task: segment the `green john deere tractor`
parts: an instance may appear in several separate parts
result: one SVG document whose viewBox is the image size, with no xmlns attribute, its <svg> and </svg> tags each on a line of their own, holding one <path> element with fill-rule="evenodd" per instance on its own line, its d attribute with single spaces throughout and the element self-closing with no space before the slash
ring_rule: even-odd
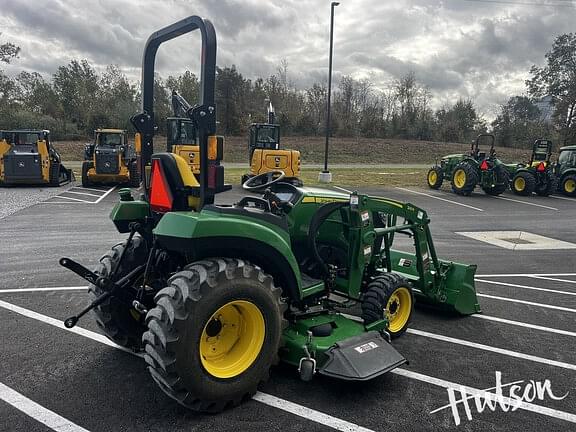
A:
<svg viewBox="0 0 576 432">
<path fill-rule="evenodd" d="M 541 196 L 547 196 L 556 191 L 557 185 L 557 180 L 550 161 L 552 152 L 552 140 L 536 139 L 533 145 L 530 161 L 526 164 L 506 164 L 512 177 L 511 186 L 512 191 L 517 195 L 528 196 L 535 192 Z"/>
<path fill-rule="evenodd" d="M 561 147 L 557 161 L 554 167 L 554 172 L 558 180 L 558 192 L 571 197 L 576 197 L 576 145 L 570 146 Z"/>
<path fill-rule="evenodd" d="M 469 196 L 478 184 L 487 195 L 501 195 L 508 188 L 509 180 L 509 173 L 505 165 L 496 156 L 494 145 L 496 139 L 490 134 L 480 134 L 472 144 L 471 151 L 467 154 L 455 154 L 444 156 L 437 165 L 433 166 L 427 173 L 427 183 L 430 188 L 437 189 L 441 187 L 444 180 L 450 180 L 453 192 L 459 195 Z M 480 151 L 480 142 L 488 140 L 489 152 Z"/>
<path fill-rule="evenodd" d="M 408 328 L 415 300 L 450 313 L 469 314 L 480 312 L 474 285 L 475 266 L 438 259 L 430 232 L 427 212 L 412 205 L 380 197 L 297 186 L 282 181 L 282 175 L 269 180 L 263 196 L 245 196 L 233 205 L 214 205 L 215 188 L 208 187 L 208 148 L 216 130 L 216 107 L 214 101 L 216 38 L 211 22 L 193 15 L 151 35 L 144 51 L 142 85 L 143 111 L 131 120 L 142 137 L 142 167 L 145 195 L 136 201 L 128 188 L 120 191 L 120 200 L 110 214 L 117 231 L 127 234 L 127 240 L 112 247 L 102 258 L 93 272 L 70 259 L 62 258 L 59 263 L 88 281 L 93 302 L 77 315 L 66 319 L 65 326 L 71 329 L 82 315 L 93 309 L 99 326 L 108 337 L 123 347 L 142 351 L 152 378 L 166 394 L 191 410 L 214 412 L 236 405 L 254 394 L 279 360 L 298 368 L 301 379 L 310 380 L 315 373 L 344 380 L 369 380 L 407 362 L 390 342 Z M 155 54 L 160 44 L 198 28 L 202 36 L 201 99 L 188 114 L 197 132 L 200 162 L 199 184 L 183 157 L 170 153 L 153 153 L 154 121 L 153 91 Z M 405 235 L 412 240 L 412 253 L 393 249 L 394 237 Z M 359 304 L 362 316 L 352 320 L 340 311 Z"/>
</svg>

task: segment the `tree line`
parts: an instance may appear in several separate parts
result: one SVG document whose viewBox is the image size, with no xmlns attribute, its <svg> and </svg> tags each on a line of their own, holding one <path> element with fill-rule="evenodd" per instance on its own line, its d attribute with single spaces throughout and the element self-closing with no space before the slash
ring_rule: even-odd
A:
<svg viewBox="0 0 576 432">
<path fill-rule="evenodd" d="M 432 109 L 432 93 L 411 72 L 379 89 L 368 79 L 357 80 L 349 76 L 341 77 L 333 90 L 331 134 L 335 136 L 348 137 L 396 138 L 450 142 L 470 142 L 476 134 L 492 130 L 499 145 L 510 147 L 528 147 L 535 138 L 552 138 L 564 144 L 574 142 L 576 135 L 576 34 L 566 34 L 558 37 L 547 54 L 545 67 L 531 67 L 526 94 L 513 96 L 501 107 L 495 120 L 489 124 L 477 110 L 472 99 L 462 99 L 436 110 Z M 99 127 L 117 127 L 132 130 L 129 117 L 140 109 L 140 92 L 138 83 L 131 82 L 116 65 L 110 65 L 101 75 L 85 60 L 72 60 L 69 64 L 60 66 L 48 80 L 36 72 L 22 72 L 13 78 L 0 71 L 0 129 L 19 128 L 44 128 L 52 130 L 54 139 L 79 139 L 91 136 L 93 130 Z M 226 135 L 244 135 L 250 123 L 265 121 L 268 101 L 272 102 L 284 135 L 325 135 L 327 85 L 319 81 L 304 89 L 299 89 L 291 82 L 287 63 L 283 60 L 275 73 L 265 78 L 248 79 L 234 66 L 218 67 L 216 77 L 216 101 L 218 108 L 219 132 Z M 159 133 L 165 133 L 165 117 L 172 115 L 170 94 L 175 89 L 193 104 L 199 97 L 199 79 L 194 73 L 187 71 L 181 75 L 164 77 L 156 76 L 154 90 L 156 115 Z M 12 43 L 0 44 L 0 62 L 9 63 L 17 59 L 20 49 Z M 548 95 L 554 114 L 548 120 L 534 101 Z"/>
</svg>

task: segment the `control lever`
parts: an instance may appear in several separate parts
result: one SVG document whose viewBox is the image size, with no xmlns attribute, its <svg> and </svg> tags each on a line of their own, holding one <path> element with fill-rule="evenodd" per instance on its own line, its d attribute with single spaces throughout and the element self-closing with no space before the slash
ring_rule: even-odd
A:
<svg viewBox="0 0 576 432">
<path fill-rule="evenodd" d="M 269 188 L 267 188 L 264 193 L 263 198 L 267 200 L 270 204 L 272 212 L 276 214 L 281 213 L 287 213 L 295 206 L 291 202 L 282 200 Z"/>
</svg>

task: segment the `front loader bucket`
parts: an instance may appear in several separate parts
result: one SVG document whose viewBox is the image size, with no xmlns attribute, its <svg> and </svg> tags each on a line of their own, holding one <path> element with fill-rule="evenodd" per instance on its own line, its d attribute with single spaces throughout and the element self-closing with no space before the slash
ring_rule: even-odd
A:
<svg viewBox="0 0 576 432">
<path fill-rule="evenodd" d="M 431 296 L 424 293 L 417 295 L 417 299 L 425 303 L 430 304 L 442 310 L 451 311 L 464 315 L 467 315 L 481 312 L 477 297 L 475 288 L 474 277 L 477 267 L 476 265 L 470 265 L 440 260 L 441 265 L 446 265 L 450 266 L 443 279 L 439 280 L 438 291 L 439 296 Z"/>
<path fill-rule="evenodd" d="M 393 271 L 402 275 L 412 282 L 417 303 L 423 303 L 443 311 L 467 315 L 481 312 L 476 293 L 474 279 L 477 266 L 442 260 L 438 260 L 441 271 L 437 274 L 426 273 L 425 277 L 429 278 L 429 282 L 421 281 L 416 266 L 416 260 L 413 254 L 393 250 L 391 251 Z"/>
<path fill-rule="evenodd" d="M 64 167 L 61 163 L 59 173 L 59 183 L 60 185 L 70 183 L 70 182 L 75 181 L 75 176 L 72 170 L 73 169 L 68 169 Z"/>
</svg>

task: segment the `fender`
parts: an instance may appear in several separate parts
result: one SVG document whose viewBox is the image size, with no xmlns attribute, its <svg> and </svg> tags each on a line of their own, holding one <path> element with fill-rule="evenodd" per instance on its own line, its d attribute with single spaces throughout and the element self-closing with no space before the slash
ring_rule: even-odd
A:
<svg viewBox="0 0 576 432">
<path fill-rule="evenodd" d="M 188 260 L 197 260 L 209 257 L 228 257 L 243 258 L 261 267 L 273 276 L 277 284 L 283 288 L 285 295 L 296 301 L 302 300 L 301 276 L 297 261 L 292 251 L 290 239 L 285 220 L 269 213 L 259 213 L 233 207 L 223 207 L 207 206 L 200 212 L 171 212 L 164 215 L 153 230 L 154 237 L 160 248 L 185 254 Z"/>
</svg>

